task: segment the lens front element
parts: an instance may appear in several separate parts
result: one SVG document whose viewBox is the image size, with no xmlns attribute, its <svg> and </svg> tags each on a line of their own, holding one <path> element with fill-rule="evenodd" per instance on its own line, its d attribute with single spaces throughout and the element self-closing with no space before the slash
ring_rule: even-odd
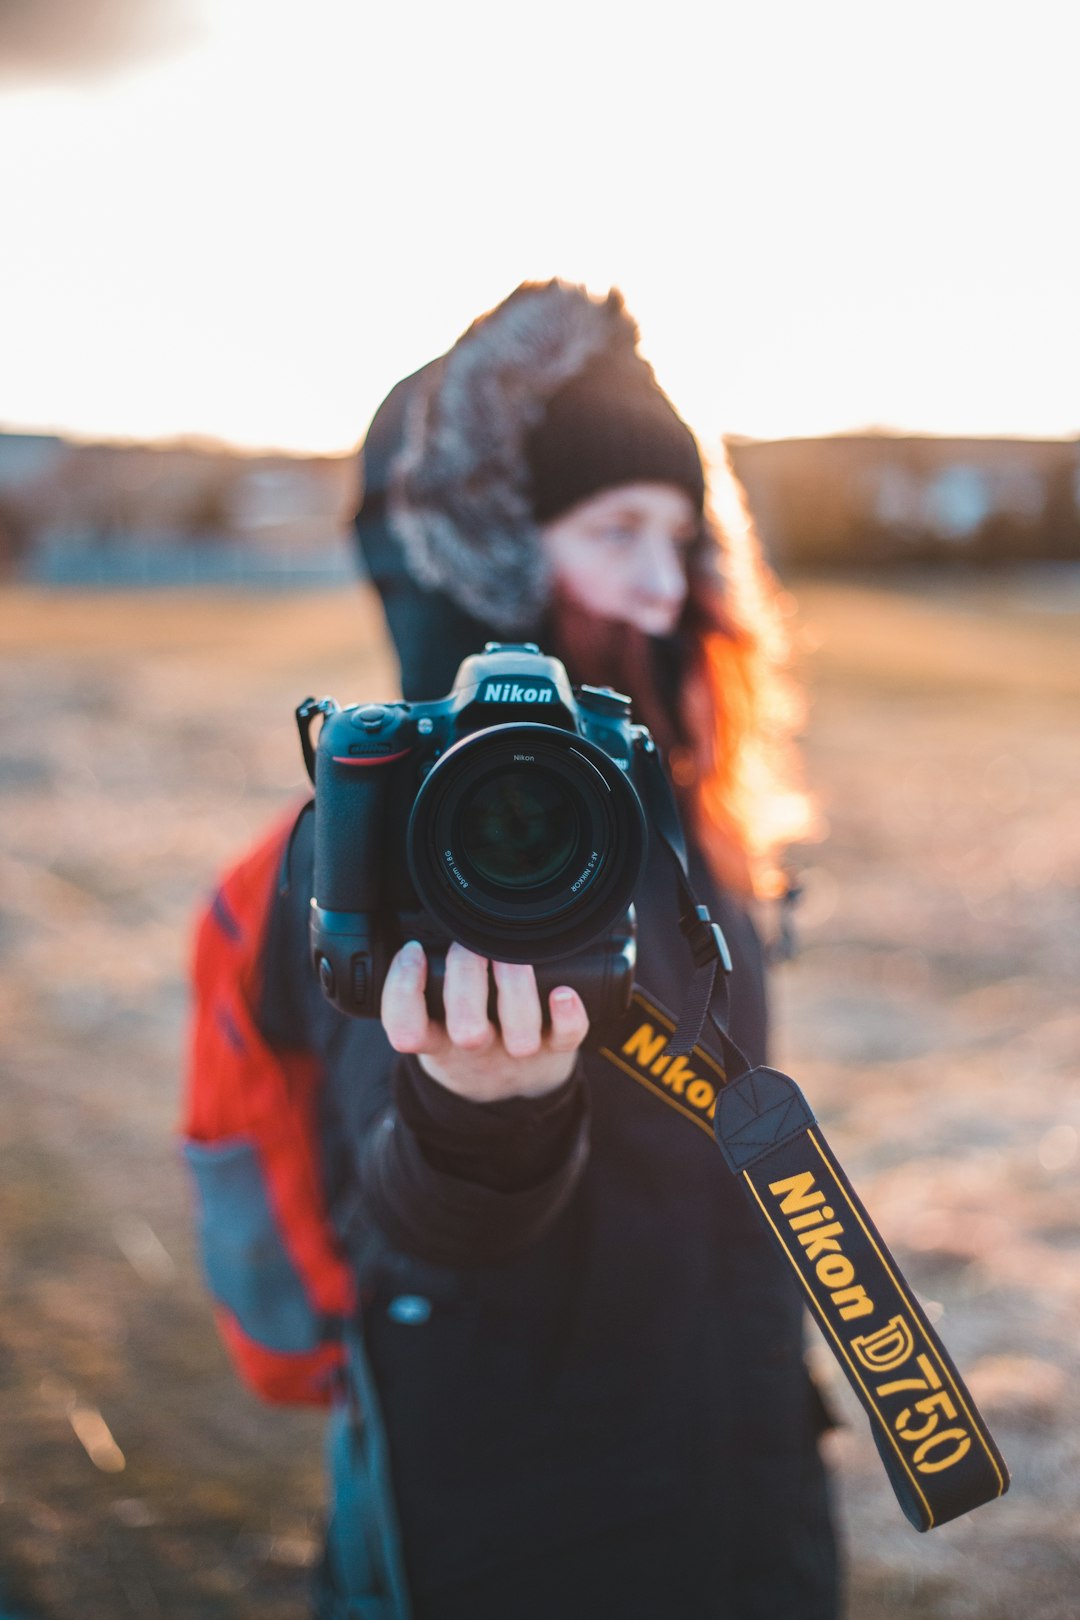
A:
<svg viewBox="0 0 1080 1620">
<path fill-rule="evenodd" d="M 426 775 L 414 801 L 406 838 L 409 868 L 420 904 L 460 943 L 493 960 L 536 963 L 555 960 L 598 940 L 630 904 L 645 860 L 645 817 L 635 790 L 608 753 L 575 732 L 536 723 L 508 723 L 469 734 L 451 746 Z"/>
<path fill-rule="evenodd" d="M 463 858 L 480 876 L 495 885 L 512 890 L 532 889 L 556 879 L 569 865 L 581 839 L 581 799 L 550 772 L 493 771 L 464 798 L 457 812 L 457 841 Z"/>
</svg>

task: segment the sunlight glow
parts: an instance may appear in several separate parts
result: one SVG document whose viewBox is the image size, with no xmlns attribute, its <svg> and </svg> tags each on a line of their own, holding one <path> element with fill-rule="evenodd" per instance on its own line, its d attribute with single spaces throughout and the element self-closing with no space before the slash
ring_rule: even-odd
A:
<svg viewBox="0 0 1080 1620">
<path fill-rule="evenodd" d="M 599 290 L 621 285 L 662 384 L 707 441 L 725 430 L 770 437 L 879 425 L 919 431 L 1064 435 L 1080 431 L 1080 325 L 1074 316 L 1080 252 L 1074 196 L 1076 12 L 1037 4 L 1007 19 L 969 5 L 895 8 L 774 5 L 708 12 L 678 0 L 644 24 L 622 6 L 551 4 L 538 19 L 488 4 L 369 9 L 339 0 L 310 0 L 304 10 L 253 0 L 215 0 L 203 45 L 102 80 L 0 94 L 0 195 L 7 243 L 0 325 L 0 423 L 114 436 L 214 435 L 242 444 L 334 451 L 353 445 L 389 386 L 448 346 L 472 318 L 524 280 L 558 274 Z"/>
</svg>

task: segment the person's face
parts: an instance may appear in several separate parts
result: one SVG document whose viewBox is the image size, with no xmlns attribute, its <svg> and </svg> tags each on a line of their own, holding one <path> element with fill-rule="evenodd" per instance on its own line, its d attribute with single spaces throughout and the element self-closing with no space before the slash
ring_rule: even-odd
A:
<svg viewBox="0 0 1080 1620">
<path fill-rule="evenodd" d="M 675 628 L 687 594 L 686 554 L 700 527 L 690 495 L 672 484 L 636 483 L 605 490 L 581 502 L 540 529 L 557 589 L 593 615 L 626 623 L 649 635 L 667 635 Z"/>
</svg>

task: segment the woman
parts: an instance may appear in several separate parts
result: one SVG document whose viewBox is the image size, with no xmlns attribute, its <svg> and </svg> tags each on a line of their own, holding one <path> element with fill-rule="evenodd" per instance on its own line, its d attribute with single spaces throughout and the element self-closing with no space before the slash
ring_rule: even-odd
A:
<svg viewBox="0 0 1080 1620">
<path fill-rule="evenodd" d="M 358 1285 L 358 1305 L 338 1304 L 348 1356 L 328 1362 L 309 1333 L 311 1367 L 337 1367 L 331 1430 L 332 1513 L 318 1603 L 325 1616 L 414 1614 L 416 1620 L 683 1617 L 687 1620 L 825 1620 L 836 1613 L 835 1557 L 817 1441 L 823 1414 L 802 1362 L 800 1299 L 710 1142 L 584 1047 L 588 1018 L 571 984 L 552 991 L 546 1033 L 532 967 L 492 963 L 499 1021 L 488 1021 L 489 964 L 455 943 L 447 954 L 444 1025 L 425 1012 L 423 948 L 409 941 L 390 964 L 379 1022 L 344 1019 L 326 1003 L 306 964 L 311 832 L 302 823 L 290 855 L 291 884 L 268 900 L 248 1037 L 292 1065 L 319 1129 L 318 1180 L 340 1269 Z M 358 538 L 399 652 L 404 696 L 426 700 L 448 692 L 459 661 L 489 639 L 532 640 L 564 660 L 572 679 L 626 690 L 666 754 L 689 832 L 691 879 L 732 946 L 731 1034 L 753 1063 L 765 1062 L 766 1016 L 762 953 L 745 903 L 775 888 L 777 850 L 804 802 L 787 780 L 783 747 L 794 711 L 779 678 L 780 618 L 727 472 L 713 486 L 729 505 L 721 524 L 711 511 L 699 449 L 637 351 L 637 331 L 616 291 L 601 299 L 556 281 L 522 287 L 468 330 L 446 355 L 398 385 L 376 415 L 366 441 Z M 654 840 L 638 894 L 638 982 L 669 1009 L 679 1009 L 689 967 L 665 855 Z M 226 1216 L 213 1172 L 227 1138 L 224 1115 L 206 1104 L 197 1049 L 188 1133 L 204 1199 L 204 1239 Z M 251 1296 L 211 1255 L 206 1264 L 231 1344 L 260 1334 Z M 296 1230 L 275 1260 L 275 1298 L 303 1307 L 306 1238 Z M 281 1143 L 259 1149 L 278 1215 L 288 1200 L 272 1167 Z M 268 1394 L 290 1393 L 266 1371 L 265 1352 L 253 1379 Z"/>
</svg>

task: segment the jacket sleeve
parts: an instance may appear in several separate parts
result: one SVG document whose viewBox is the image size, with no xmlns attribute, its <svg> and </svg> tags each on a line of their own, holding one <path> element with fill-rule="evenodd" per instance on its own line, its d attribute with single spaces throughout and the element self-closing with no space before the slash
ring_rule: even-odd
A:
<svg viewBox="0 0 1080 1620">
<path fill-rule="evenodd" d="M 185 1154 L 194 1177 L 201 1260 L 222 1336 L 242 1377 L 255 1391 L 270 1401 L 326 1403 L 344 1367 L 340 1326 L 354 1308 L 354 1283 L 330 1222 L 320 1159 L 316 1116 L 322 1075 L 317 1055 L 301 1046 L 275 1048 L 262 1033 L 256 1017 L 264 958 L 264 937 L 284 847 L 294 818 L 292 814 L 229 872 L 198 920 L 192 969 L 193 998 L 182 1128 Z"/>
<path fill-rule="evenodd" d="M 538 1099 L 516 1098 L 482 1105 L 460 1097 L 434 1081 L 411 1056 L 396 1063 L 391 1101 L 368 1132 L 359 1152 L 358 1173 L 365 1210 L 393 1247 L 427 1261 L 461 1267 L 489 1264 L 506 1258 L 537 1240 L 565 1207 L 585 1167 L 588 1149 L 587 1094 L 580 1057 L 569 1080 L 554 1092 Z"/>
</svg>

